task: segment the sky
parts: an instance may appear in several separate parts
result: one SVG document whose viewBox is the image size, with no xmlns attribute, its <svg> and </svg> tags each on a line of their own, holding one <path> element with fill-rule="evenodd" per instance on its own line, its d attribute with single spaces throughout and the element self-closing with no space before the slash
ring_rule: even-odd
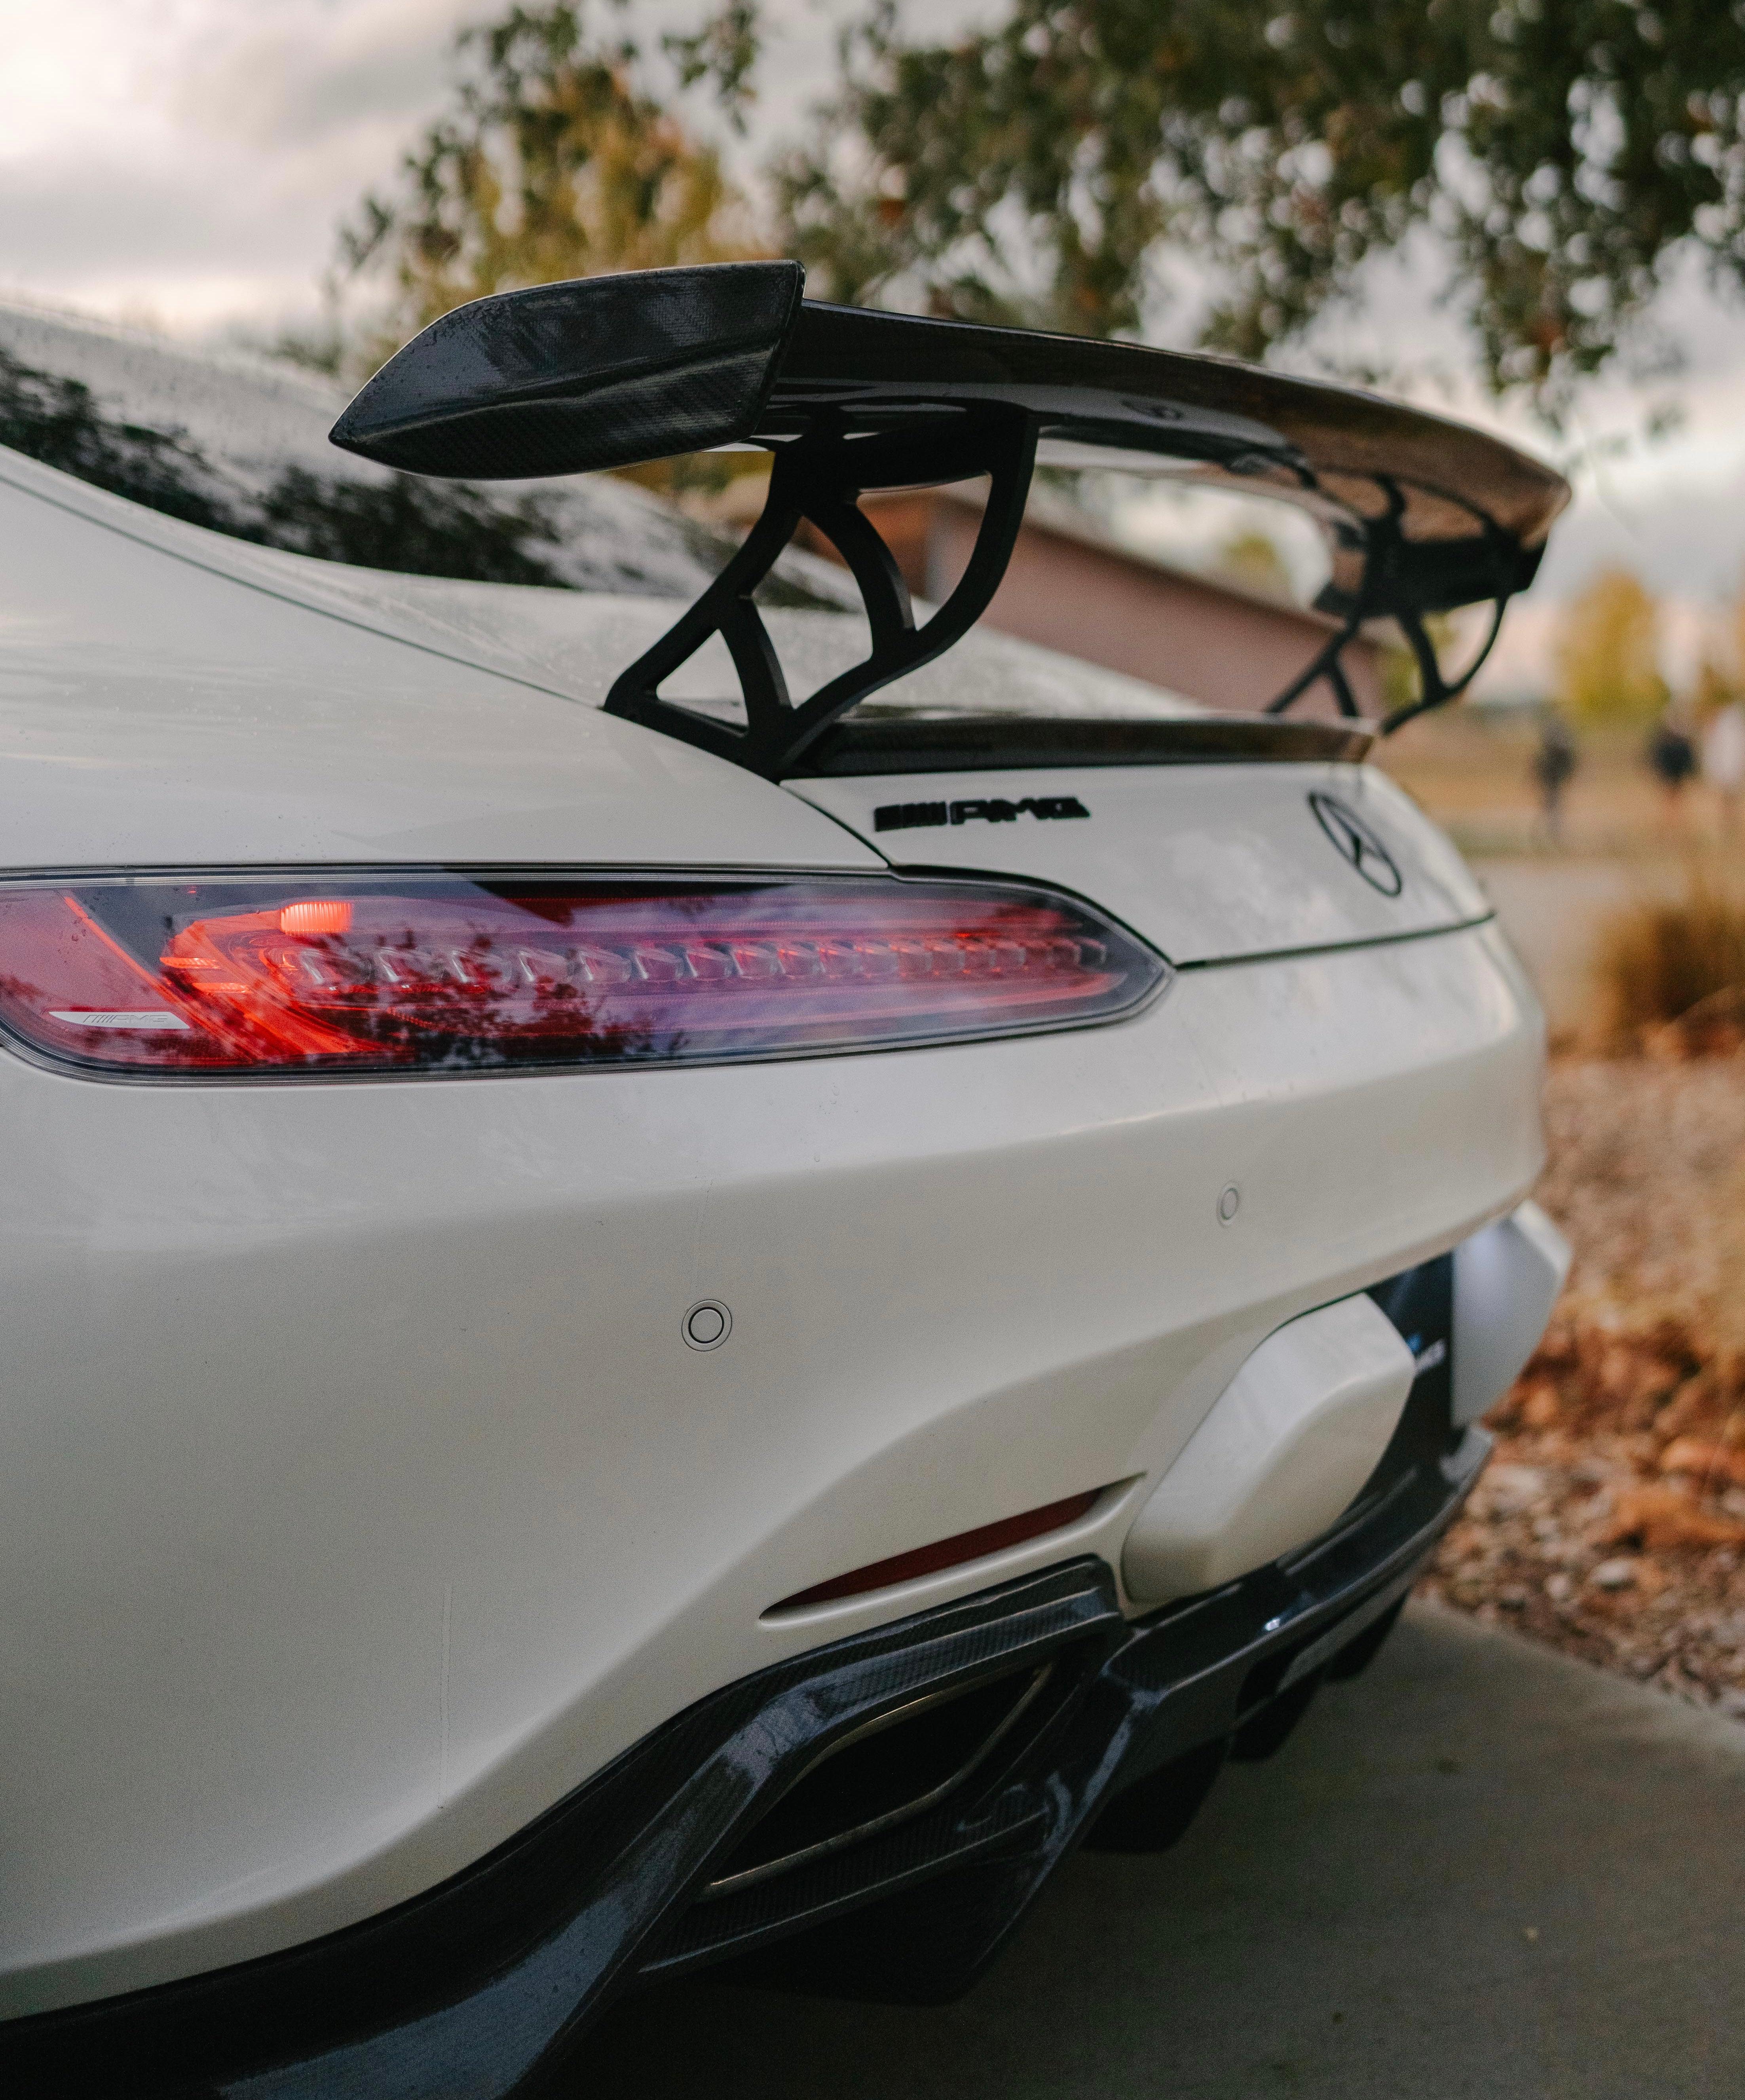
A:
<svg viewBox="0 0 1745 2100">
<path fill-rule="evenodd" d="M 452 36 L 463 22 L 501 11 L 479 0 L 0 0 L 0 298 L 21 296 L 202 340 L 313 319 L 337 225 L 367 189 L 390 178 L 400 153 L 444 103 Z M 1562 439 L 1537 428 L 1522 408 L 1492 404 L 1475 386 L 1459 327 L 1438 301 L 1436 258 L 1421 252 L 1380 271 L 1364 308 L 1327 324 L 1324 346 L 1389 361 L 1416 399 L 1482 422 L 1570 465 L 1578 492 L 1534 590 L 1512 615 L 1489 684 L 1500 695 L 1541 682 L 1562 603 L 1607 564 L 1631 568 L 1665 600 L 1665 667 L 1677 681 L 1732 623 L 1723 609 L 1745 589 L 1745 308 L 1722 303 L 1689 271 L 1670 286 L 1659 320 L 1685 362 L 1676 387 L 1613 378 L 1595 386 Z M 797 130 L 830 80 L 835 30 L 850 0 L 766 0 L 774 23 L 753 134 L 743 163 Z M 687 14 L 687 0 L 635 0 L 630 15 L 639 32 Z M 1641 438 L 1648 412 L 1671 394 L 1683 412 L 1681 429 L 1654 443 Z M 994 0 L 926 0 L 926 21 L 935 32 Z M 1180 540 L 1180 521 L 1163 512 L 1131 521 L 1167 552 Z M 1159 339 L 1182 324 L 1164 311 Z"/>
<path fill-rule="evenodd" d="M 239 323 L 258 327 L 314 310 L 319 279 L 334 255 L 335 227 L 368 188 L 391 177 L 401 153 L 444 104 L 452 38 L 463 23 L 507 11 L 481 0 L 0 0 L 0 293 L 20 292 L 190 334 Z M 775 33 L 760 121 L 766 133 L 796 126 L 830 77 L 835 21 L 846 0 L 766 0 Z M 634 0 L 625 17 L 645 39 L 700 11 L 683 0 Z"/>
</svg>

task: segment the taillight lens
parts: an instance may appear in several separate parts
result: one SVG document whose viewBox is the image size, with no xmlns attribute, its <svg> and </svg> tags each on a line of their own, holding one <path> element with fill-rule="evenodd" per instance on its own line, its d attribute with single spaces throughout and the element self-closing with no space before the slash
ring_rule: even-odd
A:
<svg viewBox="0 0 1745 2100">
<path fill-rule="evenodd" d="M 1141 942 L 1077 900 L 1014 884 L 881 878 L 597 878 L 436 875 L 95 880 L 0 887 L 0 1025 L 38 1053 L 87 1070 L 142 1074 L 457 1072 L 547 1065 L 755 1058 L 931 1043 L 1108 1020 L 1134 1009 L 1168 978 L 1168 964 Z"/>
</svg>

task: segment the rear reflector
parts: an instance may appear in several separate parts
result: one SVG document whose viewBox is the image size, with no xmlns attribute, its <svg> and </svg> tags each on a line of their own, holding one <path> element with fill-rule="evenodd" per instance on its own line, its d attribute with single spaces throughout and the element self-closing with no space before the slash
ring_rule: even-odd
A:
<svg viewBox="0 0 1745 2100">
<path fill-rule="evenodd" d="M 1018 1515 L 1008 1518 L 863 1567 L 789 1596 L 769 1608 L 765 1616 L 802 1608 L 879 1590 L 974 1560 L 1072 1524 L 1089 1511 L 1104 1491 L 1098 1488 Z"/>
<path fill-rule="evenodd" d="M 605 1063 L 686 1062 L 836 1052 L 1045 1030 L 1113 1019 L 1136 1009 L 1168 980 L 1169 965 L 1139 941 L 1079 901 L 1014 883 L 848 877 L 617 878 L 435 874 L 314 879 L 303 876 L 86 880 L 0 886 L 0 1026 L 43 1057 L 80 1069 L 144 1076 L 476 1071 Z"/>
</svg>

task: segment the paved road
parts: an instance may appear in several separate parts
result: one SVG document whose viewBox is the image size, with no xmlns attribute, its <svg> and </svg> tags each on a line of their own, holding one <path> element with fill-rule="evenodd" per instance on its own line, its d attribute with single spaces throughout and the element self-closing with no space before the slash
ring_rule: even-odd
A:
<svg viewBox="0 0 1745 2100">
<path fill-rule="evenodd" d="M 1270 1764 L 1230 1768 L 1184 1844 L 1155 1860 L 1085 1855 L 1071 1863 L 1005 1958 L 959 2005 L 927 2011 L 799 1999 L 691 1983 L 632 2001 L 600 2030 L 577 2066 L 576 2093 L 658 2100 L 1731 2100 L 1745 2093 L 1745 1728 L 1436 1611 L 1416 1607 L 1364 1679 L 1326 1691 L 1284 1750 Z"/>
</svg>

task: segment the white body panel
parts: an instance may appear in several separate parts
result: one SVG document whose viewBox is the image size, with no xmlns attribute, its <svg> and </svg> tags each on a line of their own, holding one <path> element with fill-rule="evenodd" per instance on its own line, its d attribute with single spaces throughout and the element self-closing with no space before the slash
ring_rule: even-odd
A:
<svg viewBox="0 0 1745 2100">
<path fill-rule="evenodd" d="M 1188 961 L 1303 945 L 1324 952 L 1190 969 L 1146 1012 L 1112 1027 L 945 1048 L 727 1067 L 311 1084 L 114 1083 L 60 1075 L 0 1050 L 0 2014 L 77 2002 L 264 1954 L 372 1915 L 480 1858 L 687 1703 L 781 1657 L 1083 1550 L 1107 1555 L 1244 1357 L 1279 1324 L 1445 1249 L 1520 1200 L 1539 1169 L 1539 1012 L 1492 927 L 1353 946 L 1471 916 L 1471 895 L 1427 824 L 1358 767 L 1103 770 L 1084 790 L 1095 822 L 1035 826 L 982 862 L 1070 883 Z M 367 581 L 175 526 L 9 458 L 0 473 L 0 865 L 13 870 L 420 862 L 877 867 L 855 782 L 782 789 L 477 660 L 413 611 L 371 612 Z M 1076 1529 L 895 1589 L 766 1621 L 772 1603 L 855 1567 L 1096 1487 L 1111 1490 Z M 1389 916 L 1305 813 L 1305 788 L 1323 779 L 1384 827 L 1423 895 Z M 576 602 L 598 698 L 624 609 Z M 705 1354 L 683 1343 L 684 1309 L 706 1297 L 731 1309 L 731 1338 Z"/>
<path fill-rule="evenodd" d="M 1452 1418 L 1458 1425 L 1477 1421 L 1506 1391 L 1526 1365 L 1542 1335 L 1570 1267 L 1571 1250 L 1562 1233 L 1537 1204 L 1529 1202 L 1466 1241 L 1455 1252 Z"/>
<path fill-rule="evenodd" d="M 1396 785 L 1373 769 L 1343 765 L 1220 764 L 1165 768 L 1050 769 L 1037 775 L 994 772 L 797 782 L 796 790 L 903 863 L 1025 872 L 1089 895 L 1148 936 L 1178 964 L 1384 938 L 1488 918 L 1489 902 L 1456 852 Z M 973 802 L 1023 796 L 1075 796 L 1091 812 L 1090 819 L 977 821 L 879 833 L 873 814 L 881 805 L 911 801 Z M 1361 814 L 1387 845 L 1406 878 L 1398 896 L 1385 896 L 1339 858 L 1308 802 L 1311 791 L 1332 794 Z"/>
<path fill-rule="evenodd" d="M 847 832 L 780 788 L 688 748 L 562 696 L 396 639 L 223 574 L 219 559 L 285 582 L 329 567 L 149 517 L 136 533 L 137 508 L 35 468 L 55 500 L 22 488 L 21 463 L 7 456 L 0 488 L 0 543 L 7 567 L 0 642 L 0 865 L 17 868 L 457 862 L 739 864 L 784 862 L 859 868 L 881 863 Z M 646 617 L 671 618 L 671 607 L 654 600 Z"/>
<path fill-rule="evenodd" d="M 1361 1294 L 1323 1307 L 1283 1326 L 1248 1357 L 1146 1501 L 1124 1544 L 1121 1569 L 1128 1591 L 1136 1600 L 1161 1602 L 1211 1588 L 1270 1563 L 1326 1529 L 1354 1498 L 1383 1454 L 1411 1391 L 1416 1369 L 1411 1353 L 1394 1326 Z"/>
</svg>

